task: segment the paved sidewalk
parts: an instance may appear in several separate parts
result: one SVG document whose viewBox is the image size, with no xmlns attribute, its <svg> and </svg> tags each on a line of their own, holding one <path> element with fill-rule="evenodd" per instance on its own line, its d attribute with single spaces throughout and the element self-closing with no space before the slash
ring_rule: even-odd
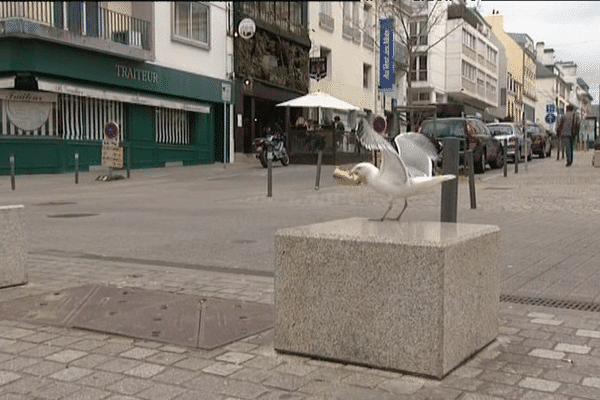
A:
<svg viewBox="0 0 600 400">
<path fill-rule="evenodd" d="M 600 399 L 600 313 L 501 302 L 500 334 L 495 342 L 440 381 L 392 372 L 278 354 L 273 349 L 273 330 L 268 331 L 212 351 L 195 350 L 166 344 L 72 329 L 0 320 L 0 399 L 272 399 L 391 399 L 496 400 L 500 399 L 555 400 Z M 574 166 L 565 169 L 563 160 L 548 159 L 533 163 L 516 175 L 510 170 L 508 177 L 485 175 L 478 178 L 478 210 L 468 210 L 468 192 L 461 182 L 459 222 L 499 223 L 503 231 L 502 293 L 529 296 L 552 296 L 570 299 L 596 300 L 599 288 L 595 287 L 598 251 L 596 230 L 600 213 L 598 190 L 600 169 L 591 168 L 591 154 L 577 152 Z M 29 281 L 27 285 L 0 290 L 0 301 L 92 283 L 117 285 L 268 303 L 273 303 L 273 278 L 265 274 L 246 274 L 208 269 L 200 270 L 155 264 L 144 264 L 142 260 L 95 259 L 36 251 L 29 254 Z M 301 192 L 275 197 L 269 204 L 273 207 L 295 204 L 325 204 L 333 199 L 351 201 L 352 196 L 336 187 L 326 187 L 321 194 Z M 438 203 L 435 195 L 414 203 L 406 212 L 410 220 L 434 214 Z M 348 205 L 352 211 L 360 208 L 371 198 L 361 194 L 358 203 Z M 586 287 L 588 292 L 578 295 Z"/>
</svg>

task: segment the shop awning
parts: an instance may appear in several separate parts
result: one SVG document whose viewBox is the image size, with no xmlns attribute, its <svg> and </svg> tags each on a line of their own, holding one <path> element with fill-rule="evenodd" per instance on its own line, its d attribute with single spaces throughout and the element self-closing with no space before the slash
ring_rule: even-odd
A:
<svg viewBox="0 0 600 400">
<path fill-rule="evenodd" d="M 184 110 L 193 112 L 210 114 L 210 105 L 194 103 L 187 101 L 174 100 L 139 94 L 128 93 L 83 86 L 37 78 L 38 86 L 39 90 L 43 90 L 53 92 L 93 98 L 152 106 Z M 0 78 L 0 89 L 2 86 L 2 79 L 9 79 L 7 78 Z"/>
</svg>

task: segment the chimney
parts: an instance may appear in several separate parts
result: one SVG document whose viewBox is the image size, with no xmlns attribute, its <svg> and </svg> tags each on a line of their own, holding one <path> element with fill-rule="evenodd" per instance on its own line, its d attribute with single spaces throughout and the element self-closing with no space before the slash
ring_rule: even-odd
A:
<svg viewBox="0 0 600 400">
<path fill-rule="evenodd" d="M 537 59 L 544 63 L 543 58 L 545 45 L 544 42 L 537 42 L 536 45 L 536 53 Z"/>
</svg>

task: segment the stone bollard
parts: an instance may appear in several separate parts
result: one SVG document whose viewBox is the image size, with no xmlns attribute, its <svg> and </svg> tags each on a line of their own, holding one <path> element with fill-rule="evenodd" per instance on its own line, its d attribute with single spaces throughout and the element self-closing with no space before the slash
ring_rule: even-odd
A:
<svg viewBox="0 0 600 400">
<path fill-rule="evenodd" d="M 0 206 L 0 288 L 19 285 L 27 283 L 27 275 L 25 269 L 27 258 L 27 254 L 25 238 L 22 225 L 24 205 Z"/>
<path fill-rule="evenodd" d="M 275 237 L 276 254 L 275 267 L 275 326 L 274 347 L 276 351 L 423 375 L 441 379 L 496 338 L 499 328 L 499 299 L 500 231 L 497 226 L 438 222 L 420 222 L 372 221 L 361 218 L 347 219 L 278 230 Z"/>
</svg>

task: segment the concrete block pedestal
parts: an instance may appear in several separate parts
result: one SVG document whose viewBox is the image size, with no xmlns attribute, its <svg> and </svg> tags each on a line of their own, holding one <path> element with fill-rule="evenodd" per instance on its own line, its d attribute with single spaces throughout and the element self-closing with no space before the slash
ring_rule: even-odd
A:
<svg viewBox="0 0 600 400">
<path fill-rule="evenodd" d="M 0 288 L 11 286 L 19 285 L 27 283 L 27 275 L 25 270 L 27 259 L 27 252 L 25 238 L 22 225 L 24 205 L 12 205 L 10 206 L 0 206 Z"/>
<path fill-rule="evenodd" d="M 498 290 L 499 250 L 499 228 L 495 226 L 430 222 L 369 221 L 363 218 L 348 219 L 280 230 L 276 234 L 275 309 L 275 349 L 279 351 L 441 378 L 496 338 L 498 331 L 499 294 Z"/>
</svg>

